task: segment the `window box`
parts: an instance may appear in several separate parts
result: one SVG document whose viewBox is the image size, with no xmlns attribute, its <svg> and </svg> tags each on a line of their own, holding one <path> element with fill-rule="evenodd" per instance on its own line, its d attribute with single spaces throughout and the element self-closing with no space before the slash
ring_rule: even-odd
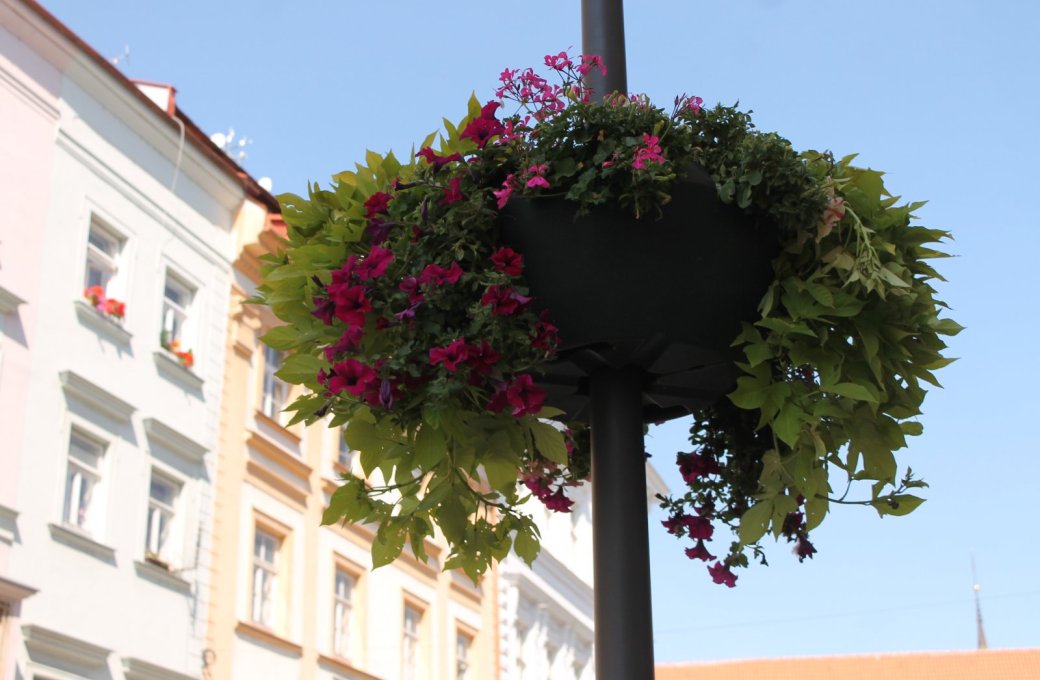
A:
<svg viewBox="0 0 1040 680">
<path fill-rule="evenodd" d="M 84 300 L 76 300 L 74 304 L 77 316 L 81 323 L 112 342 L 120 346 L 129 347 L 133 335 L 119 323 L 110 317 L 100 312 Z"/>
<path fill-rule="evenodd" d="M 177 356 L 164 349 L 154 351 L 154 358 L 158 369 L 161 374 L 172 381 L 178 383 L 182 386 L 195 391 L 201 391 L 205 381 L 192 370 L 185 367 Z"/>
<path fill-rule="evenodd" d="M 50 533 L 53 539 L 75 549 L 79 550 L 110 564 L 115 564 L 115 549 L 99 542 L 87 534 L 75 528 L 55 523 L 49 523 Z"/>
</svg>

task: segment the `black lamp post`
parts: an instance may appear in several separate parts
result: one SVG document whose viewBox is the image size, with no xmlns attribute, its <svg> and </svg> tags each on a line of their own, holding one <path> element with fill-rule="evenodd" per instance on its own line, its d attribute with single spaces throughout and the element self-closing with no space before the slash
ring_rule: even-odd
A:
<svg viewBox="0 0 1040 680">
<path fill-rule="evenodd" d="M 654 667 L 643 423 L 642 386 L 645 371 L 635 366 L 604 366 L 590 375 L 589 388 L 591 404 L 593 533 L 596 673 L 600 680 L 653 679 Z M 599 97 L 615 91 L 627 92 L 627 81 L 622 0 L 582 0 L 583 54 L 600 54 L 608 68 L 605 77 L 595 68 L 588 74 L 587 83 Z"/>
</svg>

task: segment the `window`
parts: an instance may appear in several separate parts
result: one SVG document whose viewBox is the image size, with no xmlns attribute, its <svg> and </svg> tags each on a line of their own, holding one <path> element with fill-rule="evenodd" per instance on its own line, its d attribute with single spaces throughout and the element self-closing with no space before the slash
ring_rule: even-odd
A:
<svg viewBox="0 0 1040 680">
<path fill-rule="evenodd" d="M 278 557 L 281 546 L 280 538 L 258 527 L 255 531 L 254 548 L 251 618 L 254 622 L 271 628 L 275 626 L 278 571 Z"/>
<path fill-rule="evenodd" d="M 63 515 L 62 519 L 65 525 L 90 533 L 96 533 L 99 513 L 96 500 L 96 492 L 101 478 L 100 469 L 101 458 L 105 450 L 102 444 L 74 430 L 70 437 Z"/>
<path fill-rule="evenodd" d="M 335 572 L 333 616 L 333 650 L 336 655 L 348 659 L 352 657 L 353 624 L 353 596 L 357 581 L 353 575 L 343 569 L 337 568 Z"/>
<path fill-rule="evenodd" d="M 419 669 L 420 653 L 420 628 L 423 612 L 415 606 L 410 604 L 405 604 L 403 619 L 402 654 L 402 680 L 417 680 L 420 676 Z"/>
<path fill-rule="evenodd" d="M 273 419 L 278 419 L 285 403 L 288 387 L 281 379 L 275 376 L 275 372 L 280 369 L 282 361 L 282 353 L 265 345 L 264 352 L 263 379 L 261 405 L 261 411 L 267 416 Z"/>
<path fill-rule="evenodd" d="M 345 438 L 345 428 L 341 428 L 339 432 L 337 453 L 336 456 L 336 462 L 348 470 L 352 468 L 353 457 L 355 452 L 351 449 Z"/>
<path fill-rule="evenodd" d="M 473 642 L 473 637 L 459 630 L 456 639 L 456 680 L 471 680 L 475 677 L 472 673 L 470 654 Z"/>
<path fill-rule="evenodd" d="M 165 279 L 162 315 L 161 343 L 166 349 L 186 351 L 191 348 L 186 334 L 186 329 L 188 322 L 191 303 L 195 294 L 195 290 L 175 276 L 168 272 Z"/>
<path fill-rule="evenodd" d="M 171 529 L 174 523 L 176 502 L 180 492 L 180 484 L 166 476 L 153 470 L 151 474 L 145 543 L 145 556 L 151 561 L 169 565 L 175 558 L 171 537 Z"/>
<path fill-rule="evenodd" d="M 85 289 L 98 285 L 106 294 L 110 295 L 109 285 L 118 272 L 118 257 L 124 241 L 110 229 L 96 219 L 92 219 L 88 239 L 84 285 Z"/>
</svg>

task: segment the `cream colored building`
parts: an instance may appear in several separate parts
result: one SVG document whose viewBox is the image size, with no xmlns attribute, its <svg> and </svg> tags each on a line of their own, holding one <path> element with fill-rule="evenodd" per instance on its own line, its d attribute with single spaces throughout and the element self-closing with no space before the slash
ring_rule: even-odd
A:
<svg viewBox="0 0 1040 680">
<path fill-rule="evenodd" d="M 277 322 L 266 308 L 244 304 L 259 281 L 258 256 L 277 249 L 279 235 L 285 232 L 279 217 L 258 212 L 236 225 L 240 239 L 232 289 L 214 511 L 212 592 L 207 623 L 208 671 L 212 680 L 271 678 L 359 678 L 443 680 L 497 678 L 496 582 L 493 575 L 476 587 L 458 572 L 440 572 L 439 563 L 446 554 L 443 546 L 429 542 L 430 566 L 408 555 L 383 568 L 371 571 L 370 544 L 374 534 L 364 527 L 320 527 L 320 517 L 339 475 L 359 471 L 337 428 L 286 426 L 282 409 L 294 396 L 274 374 L 281 358 L 278 353 L 265 347 L 258 338 Z"/>
</svg>

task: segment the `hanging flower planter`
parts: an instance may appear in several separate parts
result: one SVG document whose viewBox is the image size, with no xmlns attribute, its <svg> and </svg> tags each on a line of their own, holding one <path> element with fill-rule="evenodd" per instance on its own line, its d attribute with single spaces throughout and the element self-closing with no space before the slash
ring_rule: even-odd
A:
<svg viewBox="0 0 1040 680">
<path fill-rule="evenodd" d="M 548 403 L 563 409 L 569 417 L 587 421 L 588 405 L 587 373 L 601 365 L 638 366 L 649 374 L 644 391 L 644 417 L 649 422 L 685 415 L 733 390 L 738 373 L 734 363 L 739 354 L 730 346 L 744 323 L 757 320 L 757 306 L 773 278 L 771 262 L 779 249 L 775 228 L 721 201 L 708 173 L 700 165 L 691 165 L 674 187 L 658 218 L 637 220 L 629 212 L 599 206 L 578 219 L 574 204 L 561 198 L 514 200 L 503 209 L 499 223 L 501 242 L 523 254 L 534 307 L 546 311 L 560 331 L 557 359 L 546 367 L 539 380 L 549 395 Z"/>
<path fill-rule="evenodd" d="M 437 528 L 452 548 L 445 568 L 461 568 L 474 578 L 511 550 L 530 562 L 538 553 L 538 530 L 522 506 L 530 494 L 555 511 L 569 511 L 568 491 L 589 475 L 585 379 L 599 365 L 643 367 L 643 416 L 648 421 L 692 414 L 691 450 L 676 457 L 688 491 L 661 503 L 670 511 L 664 528 L 689 542 L 688 557 L 708 562 L 712 580 L 732 586 L 767 532 L 793 542 L 800 560 L 816 552 L 808 537 L 836 500 L 872 506 L 881 514 L 906 514 L 922 501 L 907 491 L 925 484 L 899 469 L 894 453 L 922 429 L 916 418 L 933 371 L 948 363 L 940 336 L 957 333 L 929 283 L 939 276 L 928 264 L 946 233 L 912 224 L 916 204 L 902 205 L 885 190 L 879 173 L 818 152 L 796 153 L 782 136 L 755 131 L 748 114 L 683 95 L 668 113 L 642 96 L 614 94 L 601 101 L 581 85 L 581 76 L 603 65 L 597 56 L 547 55 L 545 66 L 561 80 L 554 85 L 531 69 L 503 71 L 495 102 L 471 100 L 464 120 L 425 140 L 414 160 L 370 153 L 356 169 L 338 174 L 331 188 L 280 197 L 289 233 L 284 251 L 271 258 L 257 298 L 287 324 L 265 335 L 268 345 L 289 353 L 278 376 L 309 388 L 289 409 L 308 424 L 331 415 L 330 426 L 346 425 L 347 442 L 359 453 L 365 477 L 347 477 L 331 499 L 323 520 L 375 523 L 374 565 L 395 560 L 406 542 L 424 560 L 423 540 Z M 837 473 L 866 485 L 867 495 L 856 501 L 829 488 Z M 727 554 L 712 555 L 708 544 L 722 525 L 736 532 Z"/>
</svg>

